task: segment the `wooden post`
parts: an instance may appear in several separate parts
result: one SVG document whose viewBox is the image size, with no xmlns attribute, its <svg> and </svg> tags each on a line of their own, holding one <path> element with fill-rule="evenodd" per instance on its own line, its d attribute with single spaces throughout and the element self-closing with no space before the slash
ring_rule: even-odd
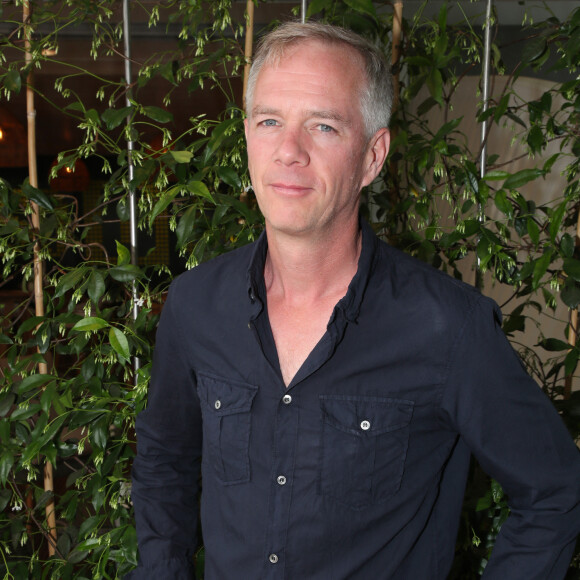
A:
<svg viewBox="0 0 580 580">
<path fill-rule="evenodd" d="M 30 0 L 25 0 L 23 4 L 23 19 L 25 35 L 25 60 L 30 72 L 27 78 L 26 95 L 28 142 L 28 156 L 29 182 L 32 187 L 38 188 L 38 178 L 36 152 L 36 115 L 33 86 L 33 69 L 30 65 L 32 61 L 31 48 L 31 32 L 30 19 L 31 13 Z M 35 239 L 34 250 L 34 288 L 35 310 L 36 316 L 44 316 L 43 285 L 43 263 L 41 258 L 38 234 L 40 227 L 40 212 L 39 207 L 35 202 L 31 202 L 32 212 L 32 221 Z M 46 505 L 45 510 L 47 527 L 49 534 L 48 551 L 50 556 L 55 555 L 57 538 L 54 500 L 52 499 Z M 44 466 L 44 490 L 54 492 L 53 473 L 52 464 L 47 459 Z M 48 374 L 47 363 L 40 363 L 37 370 L 41 374 Z"/>
<path fill-rule="evenodd" d="M 254 5 L 253 0 L 247 0 L 247 21 L 245 43 L 245 57 L 246 63 L 244 68 L 243 89 L 243 106 L 245 106 L 245 99 L 246 95 L 248 78 L 252 60 L 253 50 L 254 16 Z"/>
<path fill-rule="evenodd" d="M 393 98 L 392 109 L 393 113 L 397 109 L 399 102 L 399 69 L 398 65 L 401 49 L 402 24 L 403 0 L 394 1 L 393 9 L 392 46 L 392 56 L 391 63 L 395 69 L 395 73 L 393 76 Z"/>
</svg>

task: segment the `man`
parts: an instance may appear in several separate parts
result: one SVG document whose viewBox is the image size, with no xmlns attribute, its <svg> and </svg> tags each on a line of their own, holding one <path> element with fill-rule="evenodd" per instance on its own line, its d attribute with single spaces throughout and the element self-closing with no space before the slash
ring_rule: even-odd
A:
<svg viewBox="0 0 580 580">
<path fill-rule="evenodd" d="M 197 542 L 200 468 L 202 485 L 201 508 L 206 580 L 329 580 L 444 579 L 451 566 L 470 453 L 502 484 L 510 499 L 511 514 L 498 538 L 484 577 L 503 580 L 564 578 L 580 526 L 580 464 L 578 452 L 549 401 L 528 376 L 503 335 L 498 308 L 477 291 L 387 246 L 358 217 L 359 192 L 377 176 L 388 152 L 391 91 L 388 70 L 377 51 L 356 35 L 328 25 L 287 23 L 266 37 L 254 61 L 248 90 L 246 132 L 251 180 L 267 227 L 260 241 L 200 266 L 178 278 L 172 286 L 159 328 L 149 404 L 138 420 L 138 447 L 133 488 L 141 561 L 133 579 L 192 579 L 192 554 Z"/>
</svg>

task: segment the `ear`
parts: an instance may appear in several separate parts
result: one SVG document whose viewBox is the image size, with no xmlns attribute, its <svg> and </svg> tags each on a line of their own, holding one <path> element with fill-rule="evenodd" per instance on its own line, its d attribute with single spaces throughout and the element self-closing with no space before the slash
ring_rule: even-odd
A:
<svg viewBox="0 0 580 580">
<path fill-rule="evenodd" d="M 369 141 L 365 158 L 365 173 L 362 182 L 362 187 L 370 184 L 379 174 L 388 154 L 390 143 L 390 131 L 386 128 L 381 128 L 373 135 Z"/>
</svg>

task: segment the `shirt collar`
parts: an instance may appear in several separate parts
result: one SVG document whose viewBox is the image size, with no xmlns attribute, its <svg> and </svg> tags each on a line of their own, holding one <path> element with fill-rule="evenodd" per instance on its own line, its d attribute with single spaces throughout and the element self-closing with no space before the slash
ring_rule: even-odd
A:
<svg viewBox="0 0 580 580">
<path fill-rule="evenodd" d="M 378 238 L 366 220 L 359 218 L 362 236 L 361 253 L 359 259 L 357 271 L 350 284 L 345 295 L 337 304 L 337 308 L 341 310 L 348 321 L 356 321 L 368 282 L 373 269 Z M 265 287 L 263 275 L 268 245 L 265 229 L 256 242 L 251 258 L 247 274 L 247 280 L 248 296 L 253 308 L 252 319 L 256 318 L 262 310 L 265 300 Z"/>
<path fill-rule="evenodd" d="M 357 271 L 350 284 L 345 295 L 337 304 L 337 309 L 342 310 L 346 319 L 350 322 L 356 322 L 367 286 L 374 266 L 374 262 L 377 254 L 376 249 L 378 238 L 371 227 L 366 220 L 360 218 L 359 221 L 362 235 L 361 252 L 359 259 Z"/>
</svg>

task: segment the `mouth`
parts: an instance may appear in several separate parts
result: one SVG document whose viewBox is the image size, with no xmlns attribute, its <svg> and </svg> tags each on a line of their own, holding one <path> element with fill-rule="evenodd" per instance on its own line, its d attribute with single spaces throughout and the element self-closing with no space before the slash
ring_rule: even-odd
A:
<svg viewBox="0 0 580 580">
<path fill-rule="evenodd" d="M 308 186 L 290 183 L 278 182 L 270 183 L 270 187 L 280 194 L 291 196 L 298 196 L 303 195 L 312 189 Z"/>
</svg>

